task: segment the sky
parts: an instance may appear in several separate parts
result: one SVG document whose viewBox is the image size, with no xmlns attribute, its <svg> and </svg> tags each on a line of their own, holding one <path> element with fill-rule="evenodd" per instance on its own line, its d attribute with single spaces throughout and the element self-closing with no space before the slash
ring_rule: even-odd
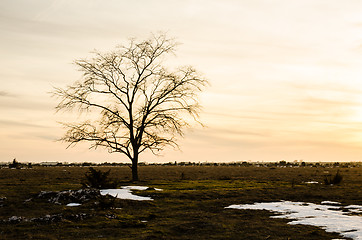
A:
<svg viewBox="0 0 362 240">
<path fill-rule="evenodd" d="M 56 87 L 65 87 L 80 79 L 81 75 L 73 63 L 76 59 L 91 57 L 92 50 L 109 51 L 121 44 L 127 44 L 131 36 L 141 40 L 149 37 L 150 33 L 162 31 L 182 43 L 169 61 L 177 65 L 193 65 L 211 84 L 200 94 L 200 103 L 204 106 L 200 118 L 206 127 L 197 126 L 186 131 L 185 137 L 178 140 L 181 150 L 167 149 L 159 157 L 145 152 L 140 157 L 140 161 L 151 162 L 190 161 L 201 162 L 262 161 L 362 161 L 362 1 L 356 0 L 341 1 L 335 0 L 191 0 L 140 0 L 136 1 L 114 0 L 31 0 L 2 0 L 0 7 L 0 162 L 8 162 L 15 158 L 21 162 L 40 162 L 49 161 L 72 162 L 128 162 L 126 157 L 118 153 L 110 154 L 105 150 L 89 150 L 86 143 L 67 149 L 67 144 L 57 141 L 66 132 L 58 122 L 74 122 L 79 117 L 77 113 L 55 113 L 56 100 L 50 93 Z"/>
</svg>

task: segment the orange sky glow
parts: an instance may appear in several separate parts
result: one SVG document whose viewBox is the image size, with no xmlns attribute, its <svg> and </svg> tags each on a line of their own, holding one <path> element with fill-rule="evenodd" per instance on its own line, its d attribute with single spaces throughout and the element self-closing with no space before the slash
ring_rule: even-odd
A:
<svg viewBox="0 0 362 240">
<path fill-rule="evenodd" d="M 94 49 L 102 51 L 112 50 L 118 44 L 127 44 L 129 37 L 144 39 L 152 32 L 164 31 L 182 43 L 167 63 L 171 66 L 192 65 L 208 79 L 211 85 L 201 94 L 200 99 L 203 109 L 200 119 L 206 127 L 196 126 L 179 139 L 181 150 L 167 149 L 159 157 L 146 152 L 140 156 L 140 161 L 153 162 L 188 161 L 200 162 L 263 161 L 362 161 L 362 1 L 350 0 L 346 2 L 329 0 L 242 0 L 196 0 L 184 1 L 162 0 L 149 1 L 53 0 L 5 0 L 0 2 L 0 162 L 8 162 L 15 158 L 21 162 L 57 161 L 62 162 L 128 162 L 127 158 L 119 154 L 110 154 L 105 150 L 88 150 L 88 144 L 82 144 L 66 150 L 67 144 L 55 141 L 65 133 L 58 121 L 76 121 L 77 113 L 69 114 L 55 113 L 56 99 L 49 94 L 54 87 L 64 87 L 79 79 L 80 74 L 72 63 L 76 59 L 89 57 Z"/>
</svg>

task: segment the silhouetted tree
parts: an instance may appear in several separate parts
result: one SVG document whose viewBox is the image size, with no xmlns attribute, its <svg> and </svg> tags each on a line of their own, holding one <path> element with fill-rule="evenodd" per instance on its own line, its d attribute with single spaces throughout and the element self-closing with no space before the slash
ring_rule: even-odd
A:
<svg viewBox="0 0 362 240">
<path fill-rule="evenodd" d="M 55 88 L 54 95 L 61 99 L 56 108 L 58 110 L 67 110 L 76 109 L 82 112 L 94 112 L 99 115 L 87 115 L 88 119 L 82 122 L 72 124 L 68 123 L 63 123 L 67 130 L 66 134 L 61 140 L 70 143 L 68 147 L 79 142 L 87 141 L 91 143 L 90 148 L 105 147 L 110 153 L 118 152 L 127 156 L 132 161 L 132 180 L 138 181 L 138 168 L 139 154 L 150 149 L 155 155 L 169 145 L 177 148 L 176 137 L 183 134 L 184 128 L 189 126 L 190 121 L 186 119 L 186 115 L 192 116 L 191 120 L 197 121 L 200 108 L 198 103 L 197 94 L 207 83 L 192 66 L 179 68 L 172 72 L 166 69 L 162 64 L 165 56 L 174 53 L 177 43 L 172 39 L 167 38 L 164 34 L 153 35 L 148 39 L 138 42 L 134 39 L 130 40 L 129 45 L 117 47 L 114 51 L 103 53 L 96 52 L 94 58 L 88 59 L 76 60 L 75 63 L 83 74 L 83 78 L 65 89 Z"/>
</svg>

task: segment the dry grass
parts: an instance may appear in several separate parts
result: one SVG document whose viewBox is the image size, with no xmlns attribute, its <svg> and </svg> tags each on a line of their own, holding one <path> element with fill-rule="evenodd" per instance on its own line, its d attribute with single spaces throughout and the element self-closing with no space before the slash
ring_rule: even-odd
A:
<svg viewBox="0 0 362 240">
<path fill-rule="evenodd" d="M 67 220 L 55 223 L 40 223 L 28 222 L 14 223 L 0 222 L 0 239 L 195 239 L 328 239 L 339 238 L 338 234 L 328 233 L 318 228 L 310 226 L 287 225 L 285 219 L 271 219 L 268 211 L 235 210 L 223 208 L 229 205 L 265 201 L 291 200 L 319 203 L 324 200 L 337 201 L 343 204 L 360 204 L 361 198 L 362 168 L 339 168 L 344 181 L 339 185 L 329 187 L 323 183 L 326 174 L 336 174 L 337 168 L 311 167 L 290 168 L 207 166 L 140 166 L 140 181 L 137 185 L 145 185 L 164 189 L 164 191 L 142 191 L 137 194 L 152 196 L 155 201 L 143 201 L 117 200 L 114 204 L 118 209 L 98 209 L 92 202 L 73 208 L 62 205 L 55 205 L 42 200 L 35 200 L 25 203 L 23 201 L 43 190 L 55 191 L 81 188 L 81 183 L 88 168 L 78 167 L 37 167 L 30 169 L 0 169 L 0 197 L 7 197 L 4 207 L 0 207 L 0 220 L 5 220 L 12 216 L 23 216 L 28 218 L 61 213 L 67 215 L 86 213 L 91 216 L 83 220 Z M 97 167 L 105 171 L 111 169 L 110 177 L 119 179 L 122 185 L 128 185 L 131 178 L 130 169 L 126 167 Z M 323 184 L 305 184 L 309 181 L 317 181 Z M 116 218 L 107 218 L 112 213 Z"/>
</svg>

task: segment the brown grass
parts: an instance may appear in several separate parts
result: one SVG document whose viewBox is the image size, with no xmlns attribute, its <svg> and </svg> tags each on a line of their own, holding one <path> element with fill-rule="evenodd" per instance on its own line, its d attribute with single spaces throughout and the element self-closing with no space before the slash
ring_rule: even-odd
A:
<svg viewBox="0 0 362 240">
<path fill-rule="evenodd" d="M 81 183 L 88 168 L 84 167 L 35 167 L 31 169 L 0 169 L 0 197 L 8 197 L 0 211 L 0 239 L 195 239 L 328 239 L 339 238 L 338 234 L 328 232 L 313 226 L 288 225 L 286 220 L 269 218 L 272 213 L 265 211 L 260 211 L 225 209 L 227 205 L 269 201 L 289 200 L 319 203 L 325 200 L 341 202 L 343 205 L 360 204 L 361 198 L 362 168 L 338 168 L 344 180 L 340 185 L 328 186 L 323 183 L 326 174 L 336 174 L 337 168 L 311 167 L 289 168 L 267 167 L 211 166 L 140 166 L 140 182 L 135 184 L 161 188 L 165 191 L 139 191 L 139 195 L 151 196 L 156 200 L 139 202 L 128 200 L 117 200 L 114 204 L 118 209 L 98 209 L 92 202 L 73 208 L 54 204 L 41 200 L 35 200 L 25 203 L 23 201 L 44 190 L 56 191 L 81 188 Z M 83 220 L 67 220 L 55 223 L 41 223 L 25 222 L 15 223 L 1 222 L 12 216 L 22 216 L 28 218 L 60 213 L 69 214 L 87 213 L 90 217 Z M 131 178 L 130 169 L 125 167 L 95 167 L 106 171 L 111 168 L 110 177 L 118 179 L 124 185 L 128 185 Z M 309 181 L 317 181 L 323 184 L 305 184 Z M 107 214 L 116 215 L 115 219 L 106 218 Z"/>
</svg>

